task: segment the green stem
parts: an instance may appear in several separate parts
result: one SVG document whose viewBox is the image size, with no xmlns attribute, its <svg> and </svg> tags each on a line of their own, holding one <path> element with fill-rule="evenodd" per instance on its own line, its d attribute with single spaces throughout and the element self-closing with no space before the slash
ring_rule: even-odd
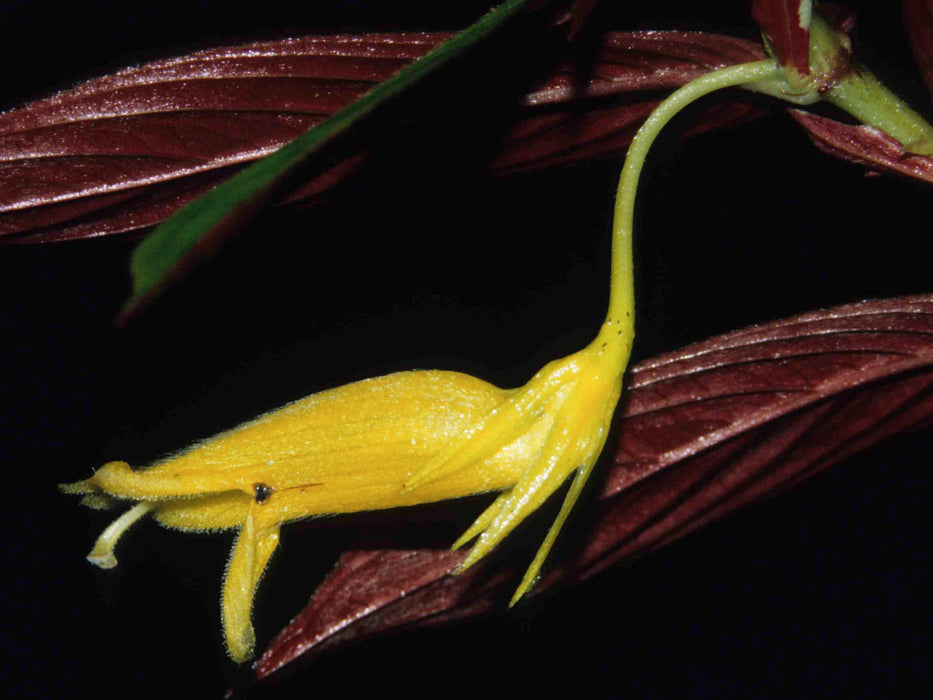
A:
<svg viewBox="0 0 933 700">
<path fill-rule="evenodd" d="M 824 99 L 834 105 L 842 109 L 863 123 L 878 128 L 896 140 L 909 151 L 925 155 L 933 155 L 933 129 L 922 117 L 882 84 L 873 74 L 863 70 L 859 70 L 846 78 L 828 92 Z"/>
<path fill-rule="evenodd" d="M 745 87 L 793 104 L 808 105 L 821 101 L 829 102 L 854 117 L 863 124 L 880 130 L 896 140 L 909 152 L 922 155 L 933 155 L 933 126 L 876 78 L 872 73 L 853 59 L 848 38 L 835 30 L 818 15 L 814 13 L 810 29 L 810 74 L 804 77 L 789 70 L 787 75 L 778 74 Z"/>
<path fill-rule="evenodd" d="M 872 73 L 852 59 L 847 37 L 834 31 L 830 25 L 818 15 L 814 15 L 810 35 L 810 54 L 811 74 L 818 85 L 821 98 L 845 111 L 862 123 L 881 130 L 902 144 L 907 150 L 927 155 L 933 154 L 933 126 L 876 78 Z"/>
<path fill-rule="evenodd" d="M 666 98 L 651 114 L 636 134 L 629 148 L 622 171 L 616 197 L 612 242 L 609 307 L 605 323 L 596 342 L 606 343 L 622 368 L 627 363 L 634 331 L 634 287 L 632 249 L 633 215 L 638 182 L 649 149 L 664 126 L 681 110 L 698 99 L 714 91 L 774 77 L 783 71 L 774 59 L 720 68 L 685 85 Z"/>
</svg>

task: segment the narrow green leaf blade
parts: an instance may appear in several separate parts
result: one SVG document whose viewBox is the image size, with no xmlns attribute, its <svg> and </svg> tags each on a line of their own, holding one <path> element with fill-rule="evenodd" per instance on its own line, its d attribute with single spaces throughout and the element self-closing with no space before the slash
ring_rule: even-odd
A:
<svg viewBox="0 0 933 700">
<path fill-rule="evenodd" d="M 184 207 L 154 230 L 135 250 L 131 260 L 132 296 L 121 312 L 121 319 L 128 318 L 180 276 L 198 259 L 209 253 L 218 244 L 229 227 L 246 218 L 253 207 L 258 207 L 281 180 L 307 157 L 316 151 L 315 144 L 307 144 L 308 137 L 313 135 L 317 144 L 324 143 L 316 128 L 242 171 Z"/>
<path fill-rule="evenodd" d="M 198 261 L 217 248 L 226 236 L 258 210 L 284 179 L 327 144 L 392 98 L 417 83 L 491 34 L 521 10 L 531 0 L 508 0 L 467 28 L 371 90 L 333 116 L 184 207 L 158 227 L 138 246 L 131 260 L 132 291 L 130 299 L 121 311 L 118 322 L 123 323 L 152 301 L 173 282 L 180 278 Z"/>
</svg>

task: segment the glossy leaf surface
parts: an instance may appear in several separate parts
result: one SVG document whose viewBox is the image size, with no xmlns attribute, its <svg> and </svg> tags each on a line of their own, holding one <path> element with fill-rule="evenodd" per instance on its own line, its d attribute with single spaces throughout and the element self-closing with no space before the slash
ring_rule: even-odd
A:
<svg viewBox="0 0 933 700">
<path fill-rule="evenodd" d="M 385 34 L 375 35 L 315 37 L 211 50 L 121 71 L 0 116 L 0 239 L 9 242 L 45 242 L 77 239 L 143 230 L 153 225 L 256 158 L 269 153 L 320 121 L 450 35 L 446 34 Z M 761 58 L 761 48 L 751 42 L 721 35 L 677 32 L 608 33 L 582 83 L 578 64 L 567 62 L 531 90 L 488 167 L 495 172 L 510 172 L 621 152 L 657 101 L 654 91 L 672 89 L 717 66 Z M 796 116 L 822 148 L 836 156 L 926 180 L 932 166 L 929 158 L 901 158 L 890 141 L 834 119 Z M 366 155 L 362 147 L 357 153 L 316 173 L 283 198 L 287 201 L 315 199 L 355 170 Z M 697 126 L 711 128 L 749 116 L 748 104 L 723 102 L 710 109 Z M 930 40 L 920 20 L 908 24 L 921 65 Z M 919 13 L 925 6 L 908 2 L 908 12 Z"/>
<path fill-rule="evenodd" d="M 877 129 L 868 126 L 847 124 L 827 117 L 798 110 L 791 110 L 792 117 L 804 127 L 814 144 L 822 151 L 834 157 L 863 165 L 871 170 L 903 175 L 928 182 L 933 182 L 933 157 L 907 153 L 899 142 Z"/>
<path fill-rule="evenodd" d="M 141 230 L 162 221 L 175 210 L 257 158 L 271 152 L 329 116 L 450 36 L 446 34 L 380 34 L 376 35 L 313 37 L 212 50 L 128 69 L 0 115 L 0 238 L 10 241 L 37 242 L 85 238 Z M 584 82 L 579 82 L 580 67 L 567 63 L 526 94 L 519 121 L 509 129 L 491 169 L 500 172 L 619 152 L 657 101 L 651 91 L 678 87 L 713 67 L 760 58 L 760 47 L 741 39 L 696 33 L 649 33 L 608 34 Z M 345 177 L 358 163 L 364 151 L 361 146 L 358 153 L 321 171 L 285 196 L 291 200 L 315 197 Z M 747 114 L 748 106 L 715 110 L 708 122 L 714 125 Z"/>
<path fill-rule="evenodd" d="M 642 555 L 740 507 L 787 488 L 862 449 L 896 433 L 928 426 L 933 422 L 933 297 L 923 296 L 848 305 L 729 333 L 635 366 L 602 492 L 581 514 L 576 539 L 565 543 L 564 557 L 551 566 L 535 592 L 584 579 L 606 567 Z M 348 551 L 315 593 L 307 607 L 277 636 L 256 666 L 257 677 L 264 678 L 302 657 L 379 632 L 461 618 L 503 607 L 521 567 L 503 561 L 453 577 L 448 575 L 465 554 L 437 549 Z"/>
</svg>

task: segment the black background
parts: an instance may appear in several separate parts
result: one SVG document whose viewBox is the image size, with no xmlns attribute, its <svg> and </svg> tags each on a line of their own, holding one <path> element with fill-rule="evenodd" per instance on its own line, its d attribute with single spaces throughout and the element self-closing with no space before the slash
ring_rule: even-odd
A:
<svg viewBox="0 0 933 700">
<path fill-rule="evenodd" d="M 121 333 L 110 324 L 128 290 L 129 239 L 0 249 L 0 458 L 3 467 L 0 679 L 11 697 L 70 697 L 90 691 L 106 697 L 220 697 L 231 684 L 243 693 L 247 674 L 225 659 L 217 598 L 231 535 L 194 536 L 143 523 L 121 544 L 119 568 L 100 573 L 83 558 L 110 515 L 86 511 L 55 491 L 55 484 L 84 477 L 110 458 L 139 463 L 321 388 L 402 368 L 431 367 L 467 371 L 507 386 L 521 383 L 544 361 L 582 347 L 600 323 L 606 290 L 609 218 L 620 158 L 498 179 L 482 170 L 516 84 L 487 85 L 503 59 L 483 54 L 455 72 L 457 88 L 437 99 L 414 101 L 392 141 L 367 170 L 313 211 L 267 214 L 155 308 Z M 414 699 L 444 693 L 535 694 L 567 688 L 582 697 L 917 697 L 928 682 L 929 616 L 922 612 L 929 588 L 928 435 L 912 435 L 882 445 L 765 504 L 743 511 L 629 567 L 612 571 L 587 584 L 484 620 L 378 640 L 326 656 L 275 685 L 252 690 L 255 697 L 301 697 L 344 692 Z M 742 325 L 863 298 L 929 291 L 929 190 L 916 183 L 876 177 L 817 153 L 800 130 L 778 113 L 773 118 L 684 142 L 668 137 L 659 144 L 640 201 L 638 231 L 639 359 Z M 484 11 L 486 3 L 351 2 L 295 5 L 283 2 L 162 2 L 144 6 L 94 0 L 78 5 L 7 2 L 0 7 L 3 109 L 120 67 L 211 46 L 316 32 L 460 28 Z M 255 619 L 261 647 L 298 610 L 342 549 L 363 533 L 349 518 L 288 529 L 256 603 Z M 860 50 L 872 67 L 930 113 L 894 4 L 864 2 L 861 6 Z M 755 37 L 743 3 L 653 3 L 649 14 L 630 6 L 602 9 L 593 21 L 610 28 L 699 28 Z M 408 542 L 452 539 L 480 504 L 472 504 Z M 525 44 L 511 55 L 517 76 L 548 60 Z"/>
</svg>

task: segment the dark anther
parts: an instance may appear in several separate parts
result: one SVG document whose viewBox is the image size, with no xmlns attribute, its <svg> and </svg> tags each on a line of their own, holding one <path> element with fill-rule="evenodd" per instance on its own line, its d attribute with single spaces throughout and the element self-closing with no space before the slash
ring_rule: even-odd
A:
<svg viewBox="0 0 933 700">
<path fill-rule="evenodd" d="M 262 503 L 268 499 L 273 493 L 273 489 L 269 486 L 260 482 L 255 484 L 254 485 L 255 499 L 256 503 Z"/>
</svg>

